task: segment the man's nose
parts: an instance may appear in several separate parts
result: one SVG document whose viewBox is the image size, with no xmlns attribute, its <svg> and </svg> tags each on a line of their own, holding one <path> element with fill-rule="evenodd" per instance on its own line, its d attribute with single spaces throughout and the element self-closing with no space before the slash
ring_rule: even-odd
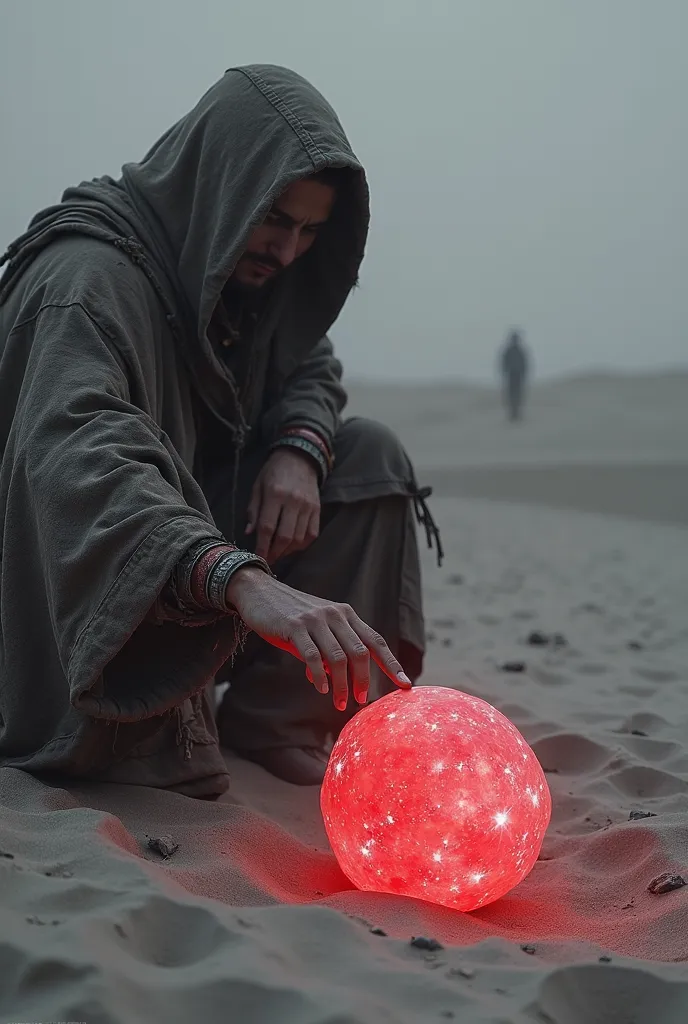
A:
<svg viewBox="0 0 688 1024">
<path fill-rule="evenodd" d="M 299 239 L 299 229 L 296 227 L 285 233 L 276 243 L 273 250 L 274 254 L 283 267 L 287 267 L 293 262 L 297 255 Z"/>
</svg>

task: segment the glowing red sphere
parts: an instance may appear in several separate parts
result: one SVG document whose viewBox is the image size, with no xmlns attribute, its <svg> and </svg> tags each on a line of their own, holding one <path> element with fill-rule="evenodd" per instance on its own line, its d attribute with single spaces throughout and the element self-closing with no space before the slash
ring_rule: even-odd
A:
<svg viewBox="0 0 688 1024">
<path fill-rule="evenodd" d="M 358 889 L 406 895 L 468 912 L 498 899 L 523 880 L 536 862 L 551 815 L 551 799 L 544 773 L 532 750 L 512 723 L 485 700 L 445 687 L 419 687 L 389 694 L 358 712 L 343 730 L 332 751 L 321 792 L 321 808 L 330 844 L 344 873 Z"/>
</svg>

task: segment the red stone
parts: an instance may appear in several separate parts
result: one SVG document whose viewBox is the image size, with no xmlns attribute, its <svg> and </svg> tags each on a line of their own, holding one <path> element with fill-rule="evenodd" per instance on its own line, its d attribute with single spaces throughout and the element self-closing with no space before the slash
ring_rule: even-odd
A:
<svg viewBox="0 0 688 1024">
<path fill-rule="evenodd" d="M 534 754 L 514 725 L 491 705 L 476 697 L 446 687 L 417 687 L 409 691 L 397 691 L 360 710 L 345 727 L 333 748 L 321 792 L 321 808 L 330 844 L 343 871 L 358 889 L 406 895 L 467 912 L 499 899 L 525 878 L 536 862 L 550 818 L 551 799 L 545 775 Z"/>
</svg>

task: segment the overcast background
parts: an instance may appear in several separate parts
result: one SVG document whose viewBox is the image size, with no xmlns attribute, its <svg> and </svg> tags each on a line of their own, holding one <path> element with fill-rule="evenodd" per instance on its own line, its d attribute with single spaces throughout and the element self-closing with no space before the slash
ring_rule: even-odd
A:
<svg viewBox="0 0 688 1024">
<path fill-rule="evenodd" d="M 599 367 L 638 369 L 688 362 L 688 59 L 688 0 L 265 0 L 0 0 L 0 246 L 4 248 L 38 208 L 57 199 L 65 186 L 106 172 L 116 176 L 123 161 L 136 159 L 230 65 L 254 62 L 286 63 L 313 81 L 334 105 L 371 180 L 373 220 L 360 286 L 332 333 L 350 376 L 489 379 L 496 349 L 510 324 L 523 326 L 542 375 Z"/>
</svg>

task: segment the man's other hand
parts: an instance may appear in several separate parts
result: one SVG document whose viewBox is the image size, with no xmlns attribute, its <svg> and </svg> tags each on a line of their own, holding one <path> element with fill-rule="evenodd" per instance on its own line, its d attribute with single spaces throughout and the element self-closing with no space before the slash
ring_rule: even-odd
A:
<svg viewBox="0 0 688 1024">
<path fill-rule="evenodd" d="M 274 450 L 267 460 L 254 484 L 249 504 L 246 534 L 256 534 L 256 553 L 272 564 L 280 558 L 306 548 L 318 537 L 320 526 L 320 500 L 317 469 L 314 462 L 305 454 L 286 447 Z"/>
</svg>

